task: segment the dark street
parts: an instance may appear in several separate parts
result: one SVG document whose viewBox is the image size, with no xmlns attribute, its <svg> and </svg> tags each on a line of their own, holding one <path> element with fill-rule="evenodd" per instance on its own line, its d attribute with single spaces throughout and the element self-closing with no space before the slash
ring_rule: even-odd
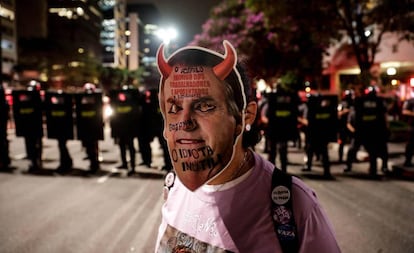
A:
<svg viewBox="0 0 414 253">
<path fill-rule="evenodd" d="M 4 229 L 0 231 L 1 252 L 37 253 L 64 252 L 153 252 L 160 216 L 163 183 L 162 174 L 159 169 L 163 165 L 161 149 L 156 139 L 152 142 L 153 152 L 153 169 L 138 167 L 139 174 L 128 178 L 125 171 L 114 168 L 119 164 L 119 149 L 109 137 L 100 142 L 101 170 L 97 175 L 87 176 L 83 173 L 89 163 L 83 159 L 84 153 L 78 141 L 70 141 L 68 146 L 73 157 L 75 169 L 66 175 L 55 174 L 53 170 L 58 164 L 55 140 L 44 139 L 43 172 L 35 175 L 26 173 L 28 161 L 24 160 L 24 147 L 22 138 L 13 138 L 13 133 L 9 131 L 13 171 L 0 173 L 0 223 Z M 379 172 L 380 177 L 374 180 L 367 177 L 367 161 L 355 164 L 353 172 L 346 174 L 342 173 L 343 164 L 336 164 L 336 144 L 332 143 L 330 147 L 334 180 L 326 180 L 321 178 L 322 167 L 316 161 L 313 172 L 304 173 L 300 170 L 303 164 L 303 151 L 290 146 L 288 171 L 299 176 L 315 190 L 334 226 L 343 253 L 365 252 L 385 252 L 414 252 L 414 219 L 412 215 L 414 208 L 414 184 L 412 180 L 384 176 Z M 401 162 L 403 145 L 390 143 L 390 164 L 397 164 Z M 357 156 L 362 160 L 366 154 L 362 150 Z M 260 152 L 264 149 L 262 143 L 255 149 Z M 141 162 L 138 155 L 137 163 Z"/>
</svg>

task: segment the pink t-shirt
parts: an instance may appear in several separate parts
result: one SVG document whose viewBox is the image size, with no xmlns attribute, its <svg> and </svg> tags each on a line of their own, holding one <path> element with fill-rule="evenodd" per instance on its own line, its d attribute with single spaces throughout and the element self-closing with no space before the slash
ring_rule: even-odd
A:
<svg viewBox="0 0 414 253">
<path fill-rule="evenodd" d="M 271 181 L 274 165 L 255 153 L 255 165 L 249 172 L 233 181 L 220 186 L 212 186 L 206 185 L 193 192 L 186 189 L 177 177 L 162 210 L 162 220 L 159 229 L 155 252 L 169 253 L 174 252 L 246 252 L 275 253 L 282 252 L 274 227 L 271 215 Z M 322 253 L 333 253 L 340 252 L 332 226 L 317 199 L 315 193 L 298 178 L 293 177 L 292 184 L 292 196 L 294 217 L 297 225 L 300 248 L 299 253 L 315 252 Z"/>
</svg>

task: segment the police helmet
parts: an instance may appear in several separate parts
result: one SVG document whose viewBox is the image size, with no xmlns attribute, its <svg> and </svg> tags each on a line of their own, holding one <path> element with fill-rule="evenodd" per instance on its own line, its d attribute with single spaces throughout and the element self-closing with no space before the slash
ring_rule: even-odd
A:
<svg viewBox="0 0 414 253">
<path fill-rule="evenodd" d="M 355 94 L 353 90 L 351 89 L 346 89 L 343 93 L 342 99 L 348 101 L 353 100 L 355 96 Z"/>
<path fill-rule="evenodd" d="M 39 82 L 35 80 L 32 80 L 28 83 L 27 90 L 32 91 L 39 91 L 41 89 L 41 85 L 40 82 Z"/>
<path fill-rule="evenodd" d="M 372 85 L 368 86 L 365 90 L 365 94 L 368 96 L 376 96 L 378 91 L 378 88 L 375 86 Z"/>
<path fill-rule="evenodd" d="M 95 91 L 96 87 L 93 83 L 85 83 L 83 87 L 84 91 L 88 93 L 93 93 Z"/>
</svg>

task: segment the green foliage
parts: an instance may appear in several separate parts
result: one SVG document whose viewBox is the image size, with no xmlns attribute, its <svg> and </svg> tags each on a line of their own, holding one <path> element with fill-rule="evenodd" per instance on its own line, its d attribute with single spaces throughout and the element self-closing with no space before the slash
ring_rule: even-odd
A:
<svg viewBox="0 0 414 253">
<path fill-rule="evenodd" d="M 370 70 L 375 61 L 375 57 L 384 34 L 388 32 L 393 32 L 399 35 L 400 39 L 413 39 L 414 33 L 414 21 L 413 16 L 414 6 L 411 0 L 401 0 L 397 1 L 391 0 L 376 0 L 378 1 L 366 0 L 359 1 L 351 0 L 334 0 L 337 19 L 340 21 L 338 29 L 345 31 L 348 38 L 350 39 L 353 51 L 361 71 L 360 79 L 362 84 L 366 86 L 370 84 L 371 78 Z"/>
<path fill-rule="evenodd" d="M 136 87 L 141 85 L 144 68 L 142 66 L 136 70 L 132 71 L 125 69 L 109 67 L 101 67 L 99 70 L 100 76 L 99 74 L 99 79 L 102 86 L 105 91 L 108 91 L 114 89 L 118 89 L 125 85 L 132 85 Z"/>
<path fill-rule="evenodd" d="M 121 88 L 124 82 L 125 76 L 125 70 L 119 68 L 107 67 L 102 67 L 100 70 L 100 81 L 105 90 L 109 90 L 114 89 Z"/>
<path fill-rule="evenodd" d="M 209 20 L 204 23 L 202 33 L 196 36 L 192 43 L 217 50 L 222 50 L 222 41 L 226 39 L 232 42 L 238 50 L 240 58 L 245 62 L 252 77 L 269 80 L 275 77 L 287 76 L 283 78 L 294 85 L 292 80 L 299 82 L 308 81 L 317 82 L 321 79 L 322 65 L 322 56 L 331 45 L 339 42 L 343 35 L 347 36 L 352 43 L 352 49 L 357 59 L 361 71 L 360 82 L 367 84 L 371 78 L 369 71 L 374 61 L 382 37 L 385 32 L 398 32 L 400 39 L 413 39 L 414 35 L 414 6 L 411 0 L 321 0 L 315 1 L 289 0 L 229 0 L 221 3 L 212 9 Z M 367 37 L 364 32 L 371 29 L 371 35 Z"/>
<path fill-rule="evenodd" d="M 203 26 L 203 31 L 201 35 L 195 37 L 194 44 L 215 49 L 222 48 L 221 44 L 224 39 L 231 41 L 239 51 L 240 58 L 245 62 L 252 77 L 268 80 L 283 75 L 288 72 L 300 75 L 289 80 L 303 80 L 307 78 L 313 79 L 313 75 L 321 75 L 321 59 L 323 50 L 329 45 L 331 39 L 323 33 L 332 32 L 325 22 L 328 17 L 322 20 L 322 13 L 327 8 L 297 0 L 287 1 L 234 1 L 224 1 L 212 10 L 210 17 Z M 311 21 L 304 19 L 309 14 L 321 17 Z M 316 29 L 320 33 L 315 33 Z"/>
<path fill-rule="evenodd" d="M 237 49 L 240 60 L 245 64 L 252 77 L 259 78 L 265 78 L 274 76 L 277 72 L 280 58 L 279 53 L 267 38 L 267 32 L 264 23 L 264 16 L 262 12 L 255 12 L 245 7 L 244 1 L 234 0 L 224 1 L 211 10 L 210 19 L 205 22 L 203 26 L 203 31 L 200 35 L 196 35 L 193 44 L 209 48 L 218 51 L 223 51 L 222 40 L 229 40 Z M 266 64 L 267 68 L 263 68 L 263 64 Z"/>
</svg>

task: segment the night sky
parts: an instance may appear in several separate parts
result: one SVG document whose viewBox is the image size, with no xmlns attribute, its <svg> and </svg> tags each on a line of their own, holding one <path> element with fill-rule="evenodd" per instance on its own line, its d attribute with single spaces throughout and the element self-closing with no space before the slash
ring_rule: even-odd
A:
<svg viewBox="0 0 414 253">
<path fill-rule="evenodd" d="M 203 1 L 195 0 L 127 0 L 128 3 L 152 3 L 159 9 L 162 19 L 159 24 L 164 27 L 174 26 L 178 32 L 178 39 L 177 43 L 182 46 L 193 40 L 195 34 L 201 33 L 202 28 L 201 27 L 204 22 L 208 19 L 211 8 L 219 3 L 221 0 L 201 0 Z"/>
</svg>

